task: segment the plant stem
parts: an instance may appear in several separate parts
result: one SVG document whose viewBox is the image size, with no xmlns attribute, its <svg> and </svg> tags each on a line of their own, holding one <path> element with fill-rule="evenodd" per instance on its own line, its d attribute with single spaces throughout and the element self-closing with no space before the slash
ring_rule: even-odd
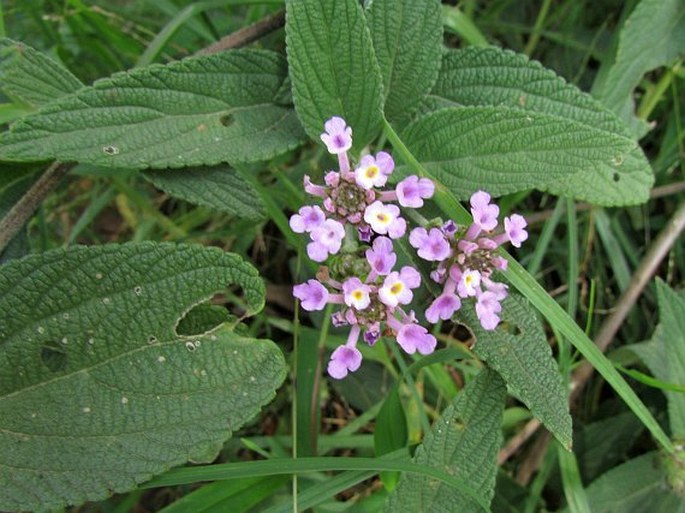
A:
<svg viewBox="0 0 685 513">
<path fill-rule="evenodd" d="M 541 36 L 544 23 L 551 5 L 551 0 L 544 0 L 543 4 L 539 12 L 534 25 L 532 33 L 524 50 L 524 53 L 530 57 L 535 50 L 539 42 Z"/>
</svg>

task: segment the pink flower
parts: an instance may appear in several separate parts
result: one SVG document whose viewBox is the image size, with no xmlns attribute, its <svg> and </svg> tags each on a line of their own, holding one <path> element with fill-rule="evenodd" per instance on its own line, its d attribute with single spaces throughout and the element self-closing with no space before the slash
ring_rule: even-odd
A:
<svg viewBox="0 0 685 513">
<path fill-rule="evenodd" d="M 343 226 L 340 222 L 331 219 L 327 219 L 322 223 L 311 231 L 312 242 L 307 245 L 307 252 L 310 258 L 317 262 L 323 262 L 327 258 L 329 254 L 334 254 L 339 251 L 345 234 L 345 230 Z"/>
<path fill-rule="evenodd" d="M 420 274 L 416 270 L 409 266 L 404 266 L 399 273 L 395 271 L 389 274 L 385 279 L 382 286 L 378 289 L 378 296 L 381 302 L 390 307 L 395 307 L 399 304 L 409 304 L 413 298 L 413 293 L 411 289 L 420 286 L 421 279 Z"/>
<path fill-rule="evenodd" d="M 354 372 L 360 367 L 362 360 L 362 356 L 359 350 L 353 346 L 341 345 L 332 354 L 327 369 L 329 375 L 336 379 L 341 379 L 347 376 L 348 372 Z"/>
<path fill-rule="evenodd" d="M 371 249 L 368 249 L 365 254 L 372 270 L 379 275 L 386 275 L 390 273 L 396 262 L 397 258 L 393 250 L 393 245 L 391 240 L 387 237 L 379 236 L 374 241 Z"/>
<path fill-rule="evenodd" d="M 368 190 L 374 187 L 380 187 L 386 184 L 388 177 L 394 169 L 394 162 L 390 154 L 380 151 L 375 158 L 369 154 L 361 158 L 360 165 L 354 170 L 356 184 L 364 189 Z"/>
<path fill-rule="evenodd" d="M 396 205 L 386 205 L 377 200 L 366 207 L 364 214 L 364 219 L 376 233 L 383 235 L 387 234 L 391 238 L 395 239 L 403 236 L 406 230 L 406 222 L 403 218 L 399 217 L 400 211 Z"/>
<path fill-rule="evenodd" d="M 459 295 L 462 297 L 476 296 L 480 288 L 481 275 L 480 272 L 468 269 L 462 273 L 461 278 L 458 283 L 457 288 Z"/>
<path fill-rule="evenodd" d="M 437 344 L 436 338 L 428 332 L 426 328 L 414 323 L 408 323 L 403 325 L 397 334 L 397 341 L 405 352 L 409 354 L 414 354 L 418 349 L 418 352 L 425 355 L 433 352 Z"/>
<path fill-rule="evenodd" d="M 459 310 L 461 306 L 461 300 L 456 294 L 444 293 L 437 297 L 426 311 L 425 314 L 427 320 L 432 323 L 437 323 L 439 319 L 445 320 L 449 320 L 457 310 Z"/>
<path fill-rule="evenodd" d="M 498 314 L 501 310 L 501 305 L 498 300 L 496 292 L 486 291 L 479 296 L 475 307 L 477 315 L 483 328 L 486 330 L 494 330 L 500 321 Z"/>
<path fill-rule="evenodd" d="M 527 223 L 524 217 L 518 214 L 513 214 L 513 215 L 504 219 L 504 224 L 505 232 L 513 246 L 520 247 L 522 242 L 528 239 L 528 234 L 525 228 Z"/>
<path fill-rule="evenodd" d="M 353 277 L 346 280 L 343 284 L 344 301 L 346 305 L 356 308 L 358 310 L 362 310 L 369 306 L 370 302 L 370 297 L 371 287 L 365 284 L 358 277 Z"/>
<path fill-rule="evenodd" d="M 489 194 L 483 191 L 478 191 L 472 195 L 470 201 L 471 207 L 471 211 L 475 224 L 481 229 L 487 231 L 493 230 L 497 225 L 497 217 L 499 213 L 499 206 L 490 203 L 491 198 Z"/>
<path fill-rule="evenodd" d="M 338 154 L 346 152 L 352 147 L 352 129 L 346 125 L 346 123 L 344 119 L 340 117 L 332 117 L 324 124 L 325 132 L 320 135 L 321 139 L 327 147 L 328 151 L 332 154 Z"/>
<path fill-rule="evenodd" d="M 291 216 L 289 224 L 292 230 L 297 233 L 311 232 L 315 228 L 324 222 L 325 218 L 325 214 L 321 208 L 317 206 L 305 206 L 300 208 L 299 213 Z"/>
<path fill-rule="evenodd" d="M 403 206 L 417 208 L 422 207 L 424 203 L 423 199 L 427 199 L 432 197 L 434 193 L 435 187 L 432 181 L 426 178 L 422 178 L 412 175 L 399 182 L 396 188 L 396 192 L 399 203 Z"/>
<path fill-rule="evenodd" d="M 305 283 L 297 285 L 293 288 L 293 296 L 300 299 L 302 308 L 308 311 L 313 311 L 322 310 L 328 302 L 329 295 L 328 291 L 318 280 L 310 279 Z"/>
<path fill-rule="evenodd" d="M 437 228 L 432 228 L 428 233 L 425 228 L 420 227 L 412 230 L 409 237 L 409 241 L 412 246 L 418 250 L 418 255 L 425 260 L 430 261 L 441 261 L 449 257 L 451 253 L 450 246 L 441 230 Z"/>
</svg>

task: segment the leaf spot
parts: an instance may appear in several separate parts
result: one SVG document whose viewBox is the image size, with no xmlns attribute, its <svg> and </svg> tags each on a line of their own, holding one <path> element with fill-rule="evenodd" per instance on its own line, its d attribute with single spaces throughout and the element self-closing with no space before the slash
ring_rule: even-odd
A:
<svg viewBox="0 0 685 513">
<path fill-rule="evenodd" d="M 52 372 L 58 372 L 65 369 L 67 362 L 67 355 L 61 347 L 55 342 L 49 341 L 42 347 L 40 355 L 42 363 Z"/>
<path fill-rule="evenodd" d="M 142 287 L 140 286 L 136 286 L 134 289 L 134 293 L 138 296 L 140 296 L 142 293 Z"/>
<path fill-rule="evenodd" d="M 613 180 L 614 182 L 618 182 L 620 181 L 620 177 L 619 173 L 614 173 L 613 176 Z"/>
<path fill-rule="evenodd" d="M 119 148 L 115 146 L 111 145 L 107 145 L 102 148 L 102 151 L 106 154 L 111 156 L 118 155 L 120 152 Z"/>
<path fill-rule="evenodd" d="M 89 407 L 83 407 L 82 409 L 83 413 L 91 413 L 91 408 Z"/>
<path fill-rule="evenodd" d="M 196 349 L 196 347 L 194 343 L 190 341 L 189 341 L 185 343 L 185 345 L 186 349 L 190 352 L 194 352 Z"/>
<path fill-rule="evenodd" d="M 108 297 L 106 297 L 102 299 L 102 303 L 106 305 L 109 305 L 111 303 L 111 299 Z"/>
<path fill-rule="evenodd" d="M 219 122 L 225 127 L 229 127 L 233 124 L 234 120 L 233 116 L 230 114 L 224 114 L 226 115 L 222 115 L 219 119 Z"/>
<path fill-rule="evenodd" d="M 157 359 L 158 362 L 160 363 L 164 363 L 166 361 L 166 357 L 164 356 L 159 356 Z"/>
<path fill-rule="evenodd" d="M 121 399 L 121 403 L 124 405 L 128 404 L 129 400 L 127 397 L 122 397 Z"/>
<path fill-rule="evenodd" d="M 152 335 L 150 335 L 147 340 L 148 344 L 153 344 L 157 343 L 158 340 L 156 336 Z"/>
</svg>

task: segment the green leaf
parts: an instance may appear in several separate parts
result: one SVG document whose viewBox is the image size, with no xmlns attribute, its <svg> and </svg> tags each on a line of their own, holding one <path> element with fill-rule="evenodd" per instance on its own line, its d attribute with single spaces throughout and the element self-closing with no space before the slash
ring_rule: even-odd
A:
<svg viewBox="0 0 685 513">
<path fill-rule="evenodd" d="M 670 288 L 658 278 L 656 284 L 660 321 L 650 341 L 626 346 L 643 360 L 655 377 L 666 383 L 682 384 L 685 373 L 685 348 L 682 343 L 685 338 L 685 299 Z M 668 402 L 668 410 L 672 437 L 677 438 L 685 438 L 685 393 L 673 391 L 665 391 Z"/>
<path fill-rule="evenodd" d="M 495 330 L 489 331 L 482 328 L 472 309 L 464 309 L 463 313 L 476 337 L 476 342 L 472 350 L 501 375 L 512 393 L 530 408 L 531 412 L 543 423 L 565 448 L 570 449 L 572 444 L 572 422 L 569 410 L 568 393 L 564 385 L 557 365 L 545 336 L 541 323 L 526 300 L 516 294 L 509 294 L 502 305 L 502 324 Z"/>
<path fill-rule="evenodd" d="M 468 481 L 485 503 L 489 504 L 494 494 L 496 470 L 496 458 L 502 439 L 500 428 L 505 396 L 504 383 L 496 372 L 486 368 L 465 388 L 445 410 L 419 447 L 414 458 L 415 463 L 437 468 L 451 475 Z M 384 511 L 396 513 L 426 511 L 457 511 L 462 512 L 481 511 L 481 507 L 472 499 L 453 489 L 425 476 L 410 475 L 404 474 L 385 506 Z"/>
<path fill-rule="evenodd" d="M 410 125 L 403 134 L 405 143 L 425 169 L 460 199 L 467 199 L 475 190 L 483 189 L 494 195 L 502 195 L 532 188 L 560 192 L 581 199 L 595 195 L 592 184 L 583 184 L 583 191 L 571 189 L 559 191 L 559 183 L 565 183 L 574 174 L 595 172 L 599 167 L 606 166 L 619 157 L 625 159 L 627 154 L 635 149 L 636 143 L 629 138 L 584 125 L 576 121 L 549 114 L 522 110 L 518 108 L 486 106 L 445 108 L 429 114 Z"/>
<path fill-rule="evenodd" d="M 579 123 L 591 130 L 596 130 L 632 139 L 631 130 L 622 120 L 591 96 L 583 92 L 537 62 L 530 60 L 524 55 L 491 47 L 487 48 L 470 48 L 447 52 L 444 56 L 440 74 L 431 94 L 430 100 L 436 109 L 448 105 L 485 106 L 517 108 L 523 111 L 548 114 Z M 551 182 L 546 189 L 556 194 L 568 195 L 600 205 L 613 206 L 645 202 L 654 180 L 651 168 L 641 149 L 636 144 L 632 150 L 611 155 L 609 159 L 595 160 L 574 173 L 563 176 L 558 183 Z"/>
<path fill-rule="evenodd" d="M 75 76 L 64 67 L 44 54 L 22 43 L 3 38 L 0 42 L 0 88 L 7 96 L 33 107 L 37 107 L 80 89 L 84 86 Z"/>
<path fill-rule="evenodd" d="M 400 124 L 407 121 L 418 107 L 422 99 L 431 89 L 436 80 L 440 69 L 442 52 L 442 24 L 439 0 L 374 0 L 367 13 L 369 27 L 384 86 L 385 96 L 384 112 L 388 120 Z"/>
<path fill-rule="evenodd" d="M 652 452 L 641 456 L 612 469 L 593 482 L 585 491 L 592 513 L 643 513 L 647 511 L 651 513 L 685 513 L 685 501 L 667 488 L 665 471 L 656 452 Z"/>
<path fill-rule="evenodd" d="M 108 167 L 133 168 L 172 168 L 265 160 L 300 144 L 305 136 L 292 109 L 272 102 L 286 77 L 286 61 L 276 53 L 256 50 L 233 50 L 214 55 L 187 59 L 164 66 L 154 65 L 116 74 L 47 105 L 35 114 L 18 121 L 1 138 L 0 158 L 8 160 L 35 160 L 54 159 L 87 163 Z"/>
<path fill-rule="evenodd" d="M 0 510 L 42 510 L 103 498 L 114 492 L 122 492 L 189 459 L 207 459 L 218 452 L 224 440 L 269 401 L 286 375 L 283 355 L 271 341 L 242 338 L 225 325 L 209 333 L 188 337 L 176 334 L 175 325 L 184 312 L 230 286 L 241 286 L 248 316 L 263 308 L 264 286 L 255 269 L 236 255 L 198 246 L 144 243 L 56 250 L 14 261 L 0 268 L 0 452 Z"/>
<path fill-rule="evenodd" d="M 236 170 L 228 166 L 223 165 L 209 168 L 195 168 L 179 170 L 165 170 L 144 172 L 143 176 L 151 182 L 158 188 L 173 196 L 195 204 L 204 206 L 242 218 L 258 221 L 265 218 L 264 206 L 257 193 L 250 184 L 245 181 Z"/>
<path fill-rule="evenodd" d="M 296 111 L 309 136 L 318 141 L 326 120 L 333 116 L 342 116 L 353 129 L 354 147 L 360 149 L 371 141 L 380 131 L 381 123 L 382 80 L 374 52 L 371 38 L 361 6 L 357 0 L 324 1 L 320 0 L 287 0 L 286 43 Z"/>
<path fill-rule="evenodd" d="M 374 430 L 374 452 L 377 457 L 393 452 L 406 446 L 408 438 L 407 419 L 400 397 L 398 387 L 395 386 L 382 404 L 381 408 L 376 418 L 376 424 Z M 384 473 L 381 478 L 387 489 L 392 490 L 396 485 L 399 475 L 395 473 L 390 474 Z"/>
<path fill-rule="evenodd" d="M 599 100 L 633 126 L 635 131 L 639 136 L 645 129 L 636 125 L 638 121 L 634 118 L 632 94 L 645 73 L 663 65 L 671 65 L 685 50 L 685 4 L 680 0 L 642 0 L 627 19 L 621 30 L 615 60 L 607 61 L 606 68 L 602 68 L 603 73 L 593 88 L 593 93 Z"/>
</svg>

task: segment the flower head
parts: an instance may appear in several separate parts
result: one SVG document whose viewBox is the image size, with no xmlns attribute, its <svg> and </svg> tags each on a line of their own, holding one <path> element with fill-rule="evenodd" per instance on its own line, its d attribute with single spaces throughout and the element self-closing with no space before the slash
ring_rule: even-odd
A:
<svg viewBox="0 0 685 513">
<path fill-rule="evenodd" d="M 403 325 L 397 334 L 397 340 L 403 350 L 409 354 L 413 354 L 417 351 L 422 354 L 429 354 L 433 352 L 437 344 L 437 340 L 432 334 L 428 333 L 427 329 L 420 325 L 413 323 L 408 323 Z"/>
<path fill-rule="evenodd" d="M 522 242 L 528 239 L 528 234 L 525 228 L 528 225 L 524 217 L 518 214 L 513 214 L 513 215 L 504 219 L 504 224 L 505 232 L 513 246 L 520 247 Z"/>
<path fill-rule="evenodd" d="M 461 306 L 461 301 L 459 297 L 452 293 L 443 293 L 435 299 L 425 313 L 426 319 L 432 323 L 437 323 L 439 319 L 445 320 L 449 320 Z"/>
<path fill-rule="evenodd" d="M 335 349 L 328 364 L 327 371 L 330 376 L 336 379 L 341 379 L 347 376 L 348 372 L 354 372 L 360 367 L 362 360 L 362 356 L 360 352 L 357 348 L 352 346 L 343 345 Z"/>
<path fill-rule="evenodd" d="M 471 206 L 471 211 L 475 224 L 479 226 L 482 230 L 489 231 L 494 229 L 497 225 L 497 218 L 499 214 L 499 206 L 490 203 L 491 198 L 489 194 L 483 191 L 478 191 L 472 195 L 470 202 Z"/>
<path fill-rule="evenodd" d="M 379 290 L 378 295 L 381 302 L 390 307 L 395 307 L 399 304 L 407 305 L 413 300 L 413 294 L 412 289 L 420 286 L 420 274 L 416 270 L 408 266 L 404 266 L 400 272 L 394 271 L 387 276 Z"/>
<path fill-rule="evenodd" d="M 443 232 L 437 228 L 433 228 L 428 231 L 425 228 L 419 227 L 414 229 L 410 232 L 409 241 L 412 246 L 418 250 L 418 255 L 422 258 L 428 261 L 441 261 L 447 258 L 451 253 L 450 245 L 447 241 Z"/>
<path fill-rule="evenodd" d="M 501 305 L 497 298 L 497 293 L 490 291 L 486 291 L 479 296 L 476 305 L 476 313 L 483 328 L 487 330 L 494 330 L 501 319 L 497 315 L 501 310 Z"/>
<path fill-rule="evenodd" d="M 395 205 L 385 205 L 379 200 L 375 201 L 366 208 L 364 214 L 364 219 L 376 233 L 384 235 L 386 234 L 391 238 L 395 239 L 403 236 L 406 230 L 406 221 L 399 216 L 400 212 L 399 208 Z"/>
<path fill-rule="evenodd" d="M 386 275 L 390 273 L 396 262 L 397 257 L 393 250 L 393 246 L 392 242 L 388 237 L 380 236 L 375 239 L 371 248 L 366 250 L 365 256 L 371 267 L 371 269 L 379 275 Z"/>
<path fill-rule="evenodd" d="M 322 209 L 317 206 L 304 206 L 300 209 L 298 214 L 294 214 L 290 219 L 289 224 L 292 230 L 297 233 L 311 232 L 315 228 L 322 224 L 325 219 L 325 215 Z"/>
<path fill-rule="evenodd" d="M 370 302 L 370 295 L 371 289 L 367 284 L 362 283 L 360 279 L 356 277 L 351 277 L 343 283 L 343 287 L 344 301 L 346 305 L 356 308 L 358 310 L 362 310 L 369 306 Z"/>
<path fill-rule="evenodd" d="M 310 258 L 317 262 L 323 262 L 327 258 L 329 254 L 334 254 L 339 251 L 345 234 L 345 230 L 342 224 L 332 219 L 328 219 L 311 230 L 311 236 L 312 241 L 307 246 L 307 252 Z"/>
</svg>

